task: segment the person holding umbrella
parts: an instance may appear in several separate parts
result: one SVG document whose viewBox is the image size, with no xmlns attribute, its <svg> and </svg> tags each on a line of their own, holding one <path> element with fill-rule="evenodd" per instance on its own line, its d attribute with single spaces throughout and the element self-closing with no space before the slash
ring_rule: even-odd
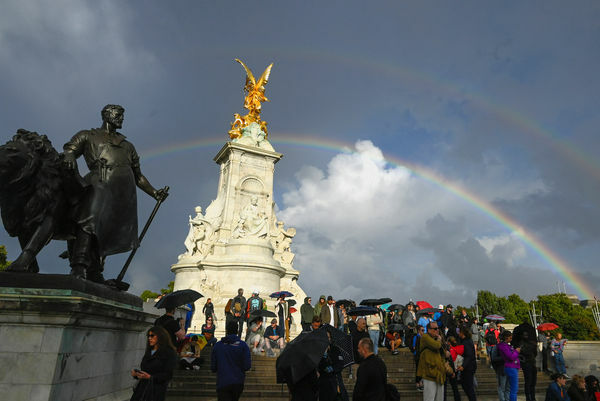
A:
<svg viewBox="0 0 600 401">
<path fill-rule="evenodd" d="M 165 314 L 156 319 L 153 326 L 159 326 L 164 328 L 170 337 L 171 343 L 175 346 L 177 346 L 178 342 L 185 338 L 185 331 L 180 325 L 178 321 L 174 319 L 175 307 L 172 307 L 165 310 Z"/>
</svg>

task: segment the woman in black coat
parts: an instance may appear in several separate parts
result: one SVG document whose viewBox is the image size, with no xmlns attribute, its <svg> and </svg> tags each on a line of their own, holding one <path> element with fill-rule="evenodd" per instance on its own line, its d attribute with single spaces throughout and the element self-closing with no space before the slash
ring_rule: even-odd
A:
<svg viewBox="0 0 600 401">
<path fill-rule="evenodd" d="M 130 374 L 139 381 L 130 400 L 132 401 L 164 401 L 166 396 L 167 387 L 177 363 L 177 355 L 169 335 L 163 327 L 155 326 L 148 330 L 147 335 L 148 341 L 145 353 L 140 364 L 140 369 L 133 369 Z"/>
<path fill-rule="evenodd" d="M 463 363 L 458 369 L 462 371 L 461 375 L 462 379 L 461 384 L 469 400 L 470 401 L 476 401 L 476 396 L 474 386 L 474 377 L 476 369 L 476 358 L 474 344 L 471 338 L 471 332 L 469 328 L 462 326 L 459 332 L 459 336 L 462 342 L 460 343 L 464 346 Z"/>
</svg>

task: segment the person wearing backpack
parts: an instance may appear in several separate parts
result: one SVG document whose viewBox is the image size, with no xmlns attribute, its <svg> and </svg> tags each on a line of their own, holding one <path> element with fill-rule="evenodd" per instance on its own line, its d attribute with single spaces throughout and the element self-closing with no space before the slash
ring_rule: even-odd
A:
<svg viewBox="0 0 600 401">
<path fill-rule="evenodd" d="M 251 297 L 247 300 L 246 305 L 247 303 L 246 310 L 246 320 L 250 319 L 250 314 L 254 312 L 262 310 L 264 307 L 264 303 L 263 299 L 259 297 L 259 292 L 258 290 L 254 290 Z"/>
<path fill-rule="evenodd" d="M 238 324 L 238 330 L 237 334 L 240 338 L 243 331 L 243 329 L 245 319 L 246 303 L 246 299 L 243 295 L 243 288 L 239 288 L 237 296 L 233 298 L 231 305 L 231 312 L 233 316 L 233 320 Z"/>
<path fill-rule="evenodd" d="M 498 342 L 499 333 L 496 327 L 495 323 L 491 322 L 488 328 L 485 333 L 484 337 L 486 345 L 486 349 L 487 355 L 491 366 L 491 354 L 492 348 L 496 346 Z"/>
<path fill-rule="evenodd" d="M 505 361 L 499 351 L 499 347 L 495 345 L 492 349 L 490 356 L 491 364 L 495 371 L 497 379 L 498 387 L 498 393 L 499 401 L 509 401 L 510 397 L 510 387 L 508 382 L 508 378 L 505 373 L 504 368 Z"/>
<path fill-rule="evenodd" d="M 518 383 L 518 372 L 520 368 L 520 362 L 519 355 L 521 351 L 519 347 L 514 348 L 509 344 L 512 340 L 512 334 L 509 330 L 505 330 L 500 337 L 500 342 L 497 346 L 499 354 L 504 358 L 504 369 L 510 388 L 509 399 L 506 401 L 517 401 Z"/>
</svg>

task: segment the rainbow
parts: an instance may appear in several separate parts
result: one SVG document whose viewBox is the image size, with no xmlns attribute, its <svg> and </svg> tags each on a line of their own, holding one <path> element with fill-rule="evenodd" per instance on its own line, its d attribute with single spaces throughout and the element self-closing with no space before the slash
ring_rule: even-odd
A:
<svg viewBox="0 0 600 401">
<path fill-rule="evenodd" d="M 487 97 L 469 88 L 462 87 L 455 83 L 443 81 L 422 70 L 417 70 L 385 61 L 336 52 L 327 52 L 314 48 L 266 47 L 254 48 L 223 47 L 212 52 L 223 57 L 229 57 L 233 54 L 243 54 L 264 55 L 265 60 L 272 61 L 273 55 L 277 55 L 274 62 L 277 66 L 277 58 L 295 60 L 299 62 L 307 62 L 312 65 L 318 65 L 324 62 L 341 64 L 348 69 L 359 69 L 379 75 L 383 74 L 395 78 L 399 78 L 404 82 L 418 82 L 420 91 L 430 90 L 433 94 L 442 92 L 454 97 L 467 101 L 494 119 L 505 122 L 519 129 L 519 132 L 529 135 L 542 145 L 550 149 L 555 153 L 562 156 L 561 160 L 567 160 L 577 166 L 588 174 L 600 180 L 600 160 L 595 155 L 585 151 L 570 141 L 560 138 L 557 134 L 542 126 L 536 121 L 502 104 L 494 102 Z"/>
<path fill-rule="evenodd" d="M 458 184 L 448 180 L 438 173 L 426 167 L 409 162 L 388 154 L 384 154 L 385 160 L 391 165 L 405 168 L 415 175 L 433 184 L 463 200 L 482 212 L 514 234 L 572 286 L 582 299 L 594 299 L 594 292 L 588 284 L 574 272 L 568 263 L 532 234 L 527 232 L 519 223 L 495 207 L 487 201 L 470 192 Z M 353 144 L 311 136 L 277 133 L 277 138 L 269 140 L 275 145 L 279 144 L 331 151 L 337 153 L 354 153 Z M 140 152 L 142 159 L 146 160 L 201 148 L 214 147 L 218 149 L 226 142 L 226 135 L 213 138 L 208 138 L 183 142 Z"/>
</svg>

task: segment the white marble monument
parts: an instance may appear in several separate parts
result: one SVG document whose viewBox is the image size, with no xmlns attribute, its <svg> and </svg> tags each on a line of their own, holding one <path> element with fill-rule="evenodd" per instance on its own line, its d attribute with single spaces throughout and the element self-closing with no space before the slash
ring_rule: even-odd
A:
<svg viewBox="0 0 600 401">
<path fill-rule="evenodd" d="M 276 152 L 267 138 L 266 123 L 260 120 L 260 101 L 264 101 L 264 86 L 267 82 L 271 66 L 269 66 L 257 84 L 249 70 L 244 66 L 249 76 L 245 89 L 248 94 L 244 105 L 251 112 L 243 118 L 236 114 L 230 133 L 231 141 L 225 143 L 214 159 L 220 166 L 220 177 L 217 195 L 203 214 L 200 206 L 195 207 L 195 216 L 189 216 L 189 231 L 184 243 L 186 250 L 171 268 L 175 275 L 174 290 L 195 289 L 205 296 L 195 303 L 196 311 L 189 330 L 199 332 L 204 320 L 202 308 L 207 298 L 211 297 L 217 318 L 217 335 L 224 331 L 225 314 L 224 309 L 227 302 L 236 295 L 238 288 L 244 288 L 244 295 L 248 298 L 254 290 L 258 290 L 261 296 L 267 303 L 269 310 L 274 311 L 275 300 L 269 298 L 269 294 L 281 290 L 292 292 L 296 301 L 298 312 L 293 313 L 294 322 L 290 330 L 292 337 L 301 331 L 299 309 L 306 295 L 297 284 L 299 272 L 293 268 L 294 255 L 291 250 L 292 239 L 296 232 L 294 228 L 285 228 L 283 222 L 276 220 L 273 196 L 273 177 L 275 165 L 283 155 Z"/>
</svg>

